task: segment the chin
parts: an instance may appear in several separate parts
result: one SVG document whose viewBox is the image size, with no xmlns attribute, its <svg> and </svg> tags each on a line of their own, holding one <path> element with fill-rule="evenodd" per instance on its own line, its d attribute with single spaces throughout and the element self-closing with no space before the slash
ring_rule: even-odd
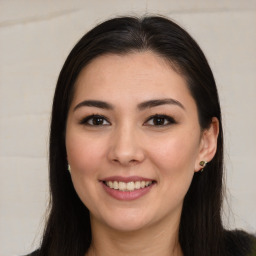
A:
<svg viewBox="0 0 256 256">
<path fill-rule="evenodd" d="M 142 224 L 140 221 L 140 223 L 134 220 L 126 220 L 128 221 L 116 222 L 118 221 L 112 222 L 108 224 L 111 229 L 121 232 L 133 232 L 141 230 L 147 227 L 147 224 L 143 222 Z"/>
<path fill-rule="evenodd" d="M 120 210 L 117 214 L 112 211 L 110 214 L 104 214 L 103 218 L 101 218 L 100 222 L 104 225 L 111 229 L 122 232 L 131 232 L 140 230 L 148 226 L 150 222 L 149 220 L 150 218 L 149 216 L 145 216 L 145 214 L 138 213 L 132 212 L 126 209 L 127 210 Z"/>
</svg>

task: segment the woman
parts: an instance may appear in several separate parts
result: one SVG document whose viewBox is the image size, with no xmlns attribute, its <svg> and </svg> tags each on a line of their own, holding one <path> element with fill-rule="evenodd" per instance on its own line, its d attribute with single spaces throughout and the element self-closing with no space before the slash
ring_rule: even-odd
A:
<svg viewBox="0 0 256 256">
<path fill-rule="evenodd" d="M 147 17 L 141 18 L 123 17 L 109 20 L 99 25 L 86 34 L 71 51 L 60 73 L 53 102 L 50 142 L 50 179 L 51 199 L 48 219 L 40 248 L 35 255 L 157 255 L 189 256 L 208 255 L 220 256 L 227 255 L 255 255 L 253 251 L 253 238 L 244 232 L 238 231 L 228 232 L 223 228 L 221 219 L 223 160 L 223 140 L 221 114 L 217 90 L 212 72 L 202 51 L 188 33 L 170 20 L 160 17 Z"/>
</svg>

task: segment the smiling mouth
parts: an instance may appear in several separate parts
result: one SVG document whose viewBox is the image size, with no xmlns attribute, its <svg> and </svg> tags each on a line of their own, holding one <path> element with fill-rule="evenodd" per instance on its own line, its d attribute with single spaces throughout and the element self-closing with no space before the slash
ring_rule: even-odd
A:
<svg viewBox="0 0 256 256">
<path fill-rule="evenodd" d="M 137 190 L 145 188 L 151 186 L 156 181 L 145 181 L 141 180 L 143 181 L 132 181 L 128 182 L 116 181 L 103 181 L 104 184 L 108 187 L 112 189 L 122 191 L 126 191 L 128 192 Z"/>
</svg>

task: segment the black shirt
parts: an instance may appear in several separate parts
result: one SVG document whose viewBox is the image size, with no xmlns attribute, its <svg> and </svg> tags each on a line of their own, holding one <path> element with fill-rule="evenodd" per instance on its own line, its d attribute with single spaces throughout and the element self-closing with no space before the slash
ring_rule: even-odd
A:
<svg viewBox="0 0 256 256">
<path fill-rule="evenodd" d="M 225 231 L 224 235 L 225 255 L 222 256 L 256 256 L 256 237 L 253 236 L 243 231 L 235 230 L 233 231 Z M 41 255 L 39 250 L 36 251 L 26 256 L 47 256 L 45 255 Z M 214 255 L 206 255 L 208 256 L 212 256 Z"/>
</svg>

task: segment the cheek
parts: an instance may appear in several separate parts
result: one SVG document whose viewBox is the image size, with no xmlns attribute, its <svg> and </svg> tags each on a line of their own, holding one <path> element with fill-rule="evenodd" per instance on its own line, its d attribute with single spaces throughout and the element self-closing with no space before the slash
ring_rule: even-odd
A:
<svg viewBox="0 0 256 256">
<path fill-rule="evenodd" d="M 96 168 L 101 165 L 104 154 L 104 147 L 102 141 L 97 140 L 92 137 L 88 137 L 76 135 L 74 136 L 67 136 L 66 141 L 67 154 L 68 160 L 73 170 L 76 174 L 85 175 L 89 175 L 95 172 Z"/>
<path fill-rule="evenodd" d="M 73 184 L 76 191 L 79 197 L 86 207 L 91 210 L 97 211 L 95 207 L 95 203 L 98 199 L 98 192 L 95 185 L 98 180 L 99 171 L 102 164 L 103 154 L 104 156 L 102 143 L 97 143 L 97 140 L 95 140 L 89 136 L 79 135 L 78 133 L 74 133 L 66 136 L 66 145 L 68 160 L 71 167 L 71 175 Z"/>
<path fill-rule="evenodd" d="M 197 156 L 199 148 L 198 138 L 194 134 L 193 136 L 188 133 L 182 133 L 164 140 L 157 140 L 150 149 L 151 160 L 153 161 L 155 165 L 159 170 L 161 174 L 165 176 L 169 176 L 173 178 L 175 176 L 184 176 L 190 174 L 189 177 L 194 174 L 194 166 Z"/>
<path fill-rule="evenodd" d="M 158 160 L 164 163 L 170 163 L 175 167 L 180 166 L 180 164 L 184 163 L 184 164 L 189 162 L 195 158 L 197 150 L 197 147 L 190 145 L 184 141 L 172 140 L 171 141 L 167 141 L 164 145 L 159 145 L 156 156 L 156 157 L 160 159 Z"/>
</svg>

